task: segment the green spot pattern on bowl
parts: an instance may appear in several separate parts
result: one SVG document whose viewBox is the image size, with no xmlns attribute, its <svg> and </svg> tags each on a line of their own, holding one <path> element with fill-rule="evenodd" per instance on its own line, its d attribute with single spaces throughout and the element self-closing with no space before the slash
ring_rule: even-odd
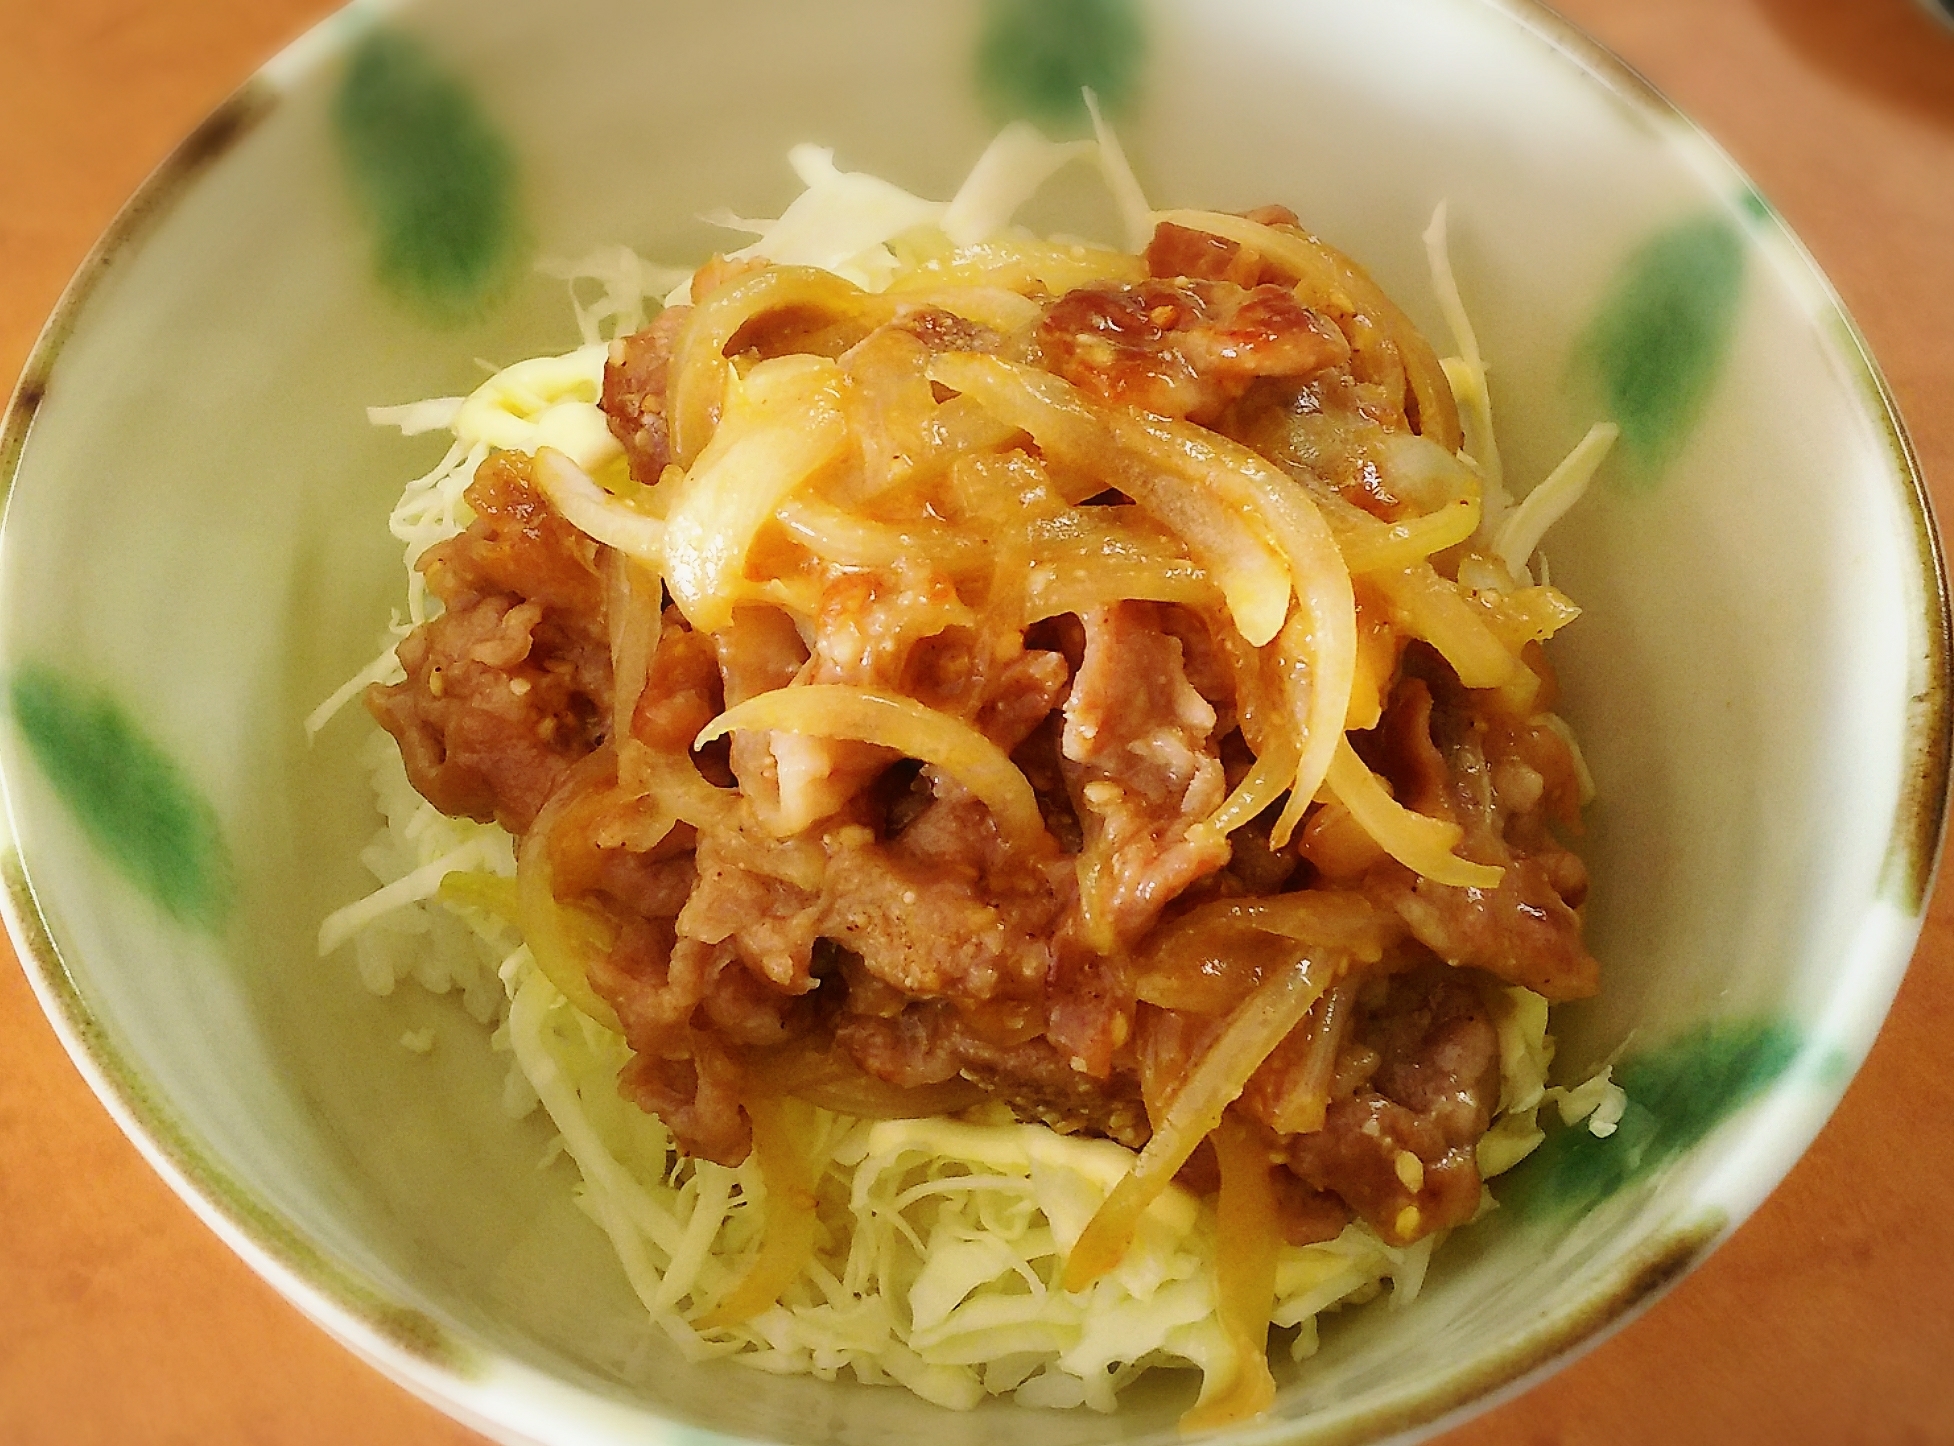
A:
<svg viewBox="0 0 1954 1446">
<path fill-rule="evenodd" d="M 13 715 L 36 762 L 93 843 L 133 884 L 179 921 L 216 932 L 228 917 L 235 889 L 232 862 L 213 809 L 170 756 L 149 739 L 112 695 L 89 691 L 45 665 L 28 664 L 15 671 L 8 688 Z"/>
<path fill-rule="evenodd" d="M 1572 1219 L 1681 1156 L 1786 1070 L 1801 1046 L 1795 1028 L 1779 1021 L 1721 1022 L 1699 1025 L 1653 1049 L 1633 1055 L 1616 1068 L 1614 1077 L 1627 1096 L 1626 1109 L 1614 1133 L 1598 1138 L 1583 1126 L 1557 1130 L 1509 1178 L 1510 1184 L 1499 1192 L 1502 1203 L 1526 1218 Z"/>
<path fill-rule="evenodd" d="M 518 274 L 526 247 L 513 152 L 465 85 L 447 72 L 419 40 L 382 26 L 369 32 L 352 50 L 334 105 L 334 121 L 343 165 L 373 239 L 375 274 L 384 285 L 435 321 L 453 325 L 480 315 Z"/>
<path fill-rule="evenodd" d="M 1134 0 L 987 0 L 976 57 L 977 84 L 987 108 L 996 120 L 1026 119 L 1055 127 L 1072 127 L 1086 116 L 1081 89 L 1091 88 L 1108 111 L 1119 111 L 1133 98 L 1146 48 L 1143 21 Z"/>
<path fill-rule="evenodd" d="M 1619 424 L 1632 478 L 1652 483 L 1697 422 L 1729 350 L 1741 298 L 1746 259 L 1744 235 L 1721 212 L 1696 216 L 1663 230 L 1639 247 L 1623 266 L 1582 339 L 1579 355 L 1598 383 L 1606 413 Z"/>
</svg>

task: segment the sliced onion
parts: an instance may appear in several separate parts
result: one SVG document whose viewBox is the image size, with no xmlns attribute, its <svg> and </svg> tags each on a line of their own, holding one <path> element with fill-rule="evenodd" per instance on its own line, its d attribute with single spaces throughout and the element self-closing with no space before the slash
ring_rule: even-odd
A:
<svg viewBox="0 0 1954 1446">
<path fill-rule="evenodd" d="M 1356 988 L 1347 982 L 1326 993 L 1313 1007 L 1306 1025 L 1310 1035 L 1305 1060 L 1274 1110 L 1272 1123 L 1279 1135 L 1310 1133 L 1324 1128 L 1338 1054 L 1354 1003 Z"/>
<path fill-rule="evenodd" d="M 899 526 L 873 521 L 812 497 L 791 498 L 778 511 L 778 520 L 788 533 L 817 556 L 850 568 L 892 568 L 919 562 L 952 576 L 978 571 L 990 564 L 986 542 L 943 525 L 921 522 Z"/>
<path fill-rule="evenodd" d="M 1497 888 L 1505 872 L 1500 868 L 1467 861 L 1452 853 L 1464 835 L 1459 825 L 1408 810 L 1396 801 L 1345 740 L 1339 746 L 1327 781 L 1332 792 L 1364 830 L 1389 855 L 1422 876 L 1444 885 L 1485 889 Z"/>
<path fill-rule="evenodd" d="M 862 319 L 865 329 L 893 314 L 893 305 L 831 272 L 804 266 L 773 266 L 718 290 L 694 308 L 676 339 L 672 361 L 669 411 L 673 459 L 688 470 L 706 447 L 719 423 L 734 371 L 724 351 L 745 324 L 768 312 L 790 308 Z"/>
<path fill-rule="evenodd" d="M 548 446 L 536 452 L 534 474 L 539 489 L 564 518 L 584 534 L 654 569 L 662 565 L 665 524 L 607 492 L 565 454 Z"/>
<path fill-rule="evenodd" d="M 841 402 L 843 380 L 839 366 L 826 358 L 796 354 L 760 362 L 742 379 L 730 379 L 728 411 L 713 439 L 686 474 L 667 518 L 664 541 L 664 578 L 675 602 L 695 629 L 714 631 L 727 625 L 742 591 L 746 557 L 761 526 L 773 517 L 785 498 L 844 449 L 849 433 Z"/>
<path fill-rule="evenodd" d="M 1235 1116 L 1226 1113 L 1212 1134 L 1220 1175 L 1216 1209 L 1216 1274 L 1217 1318 L 1236 1355 L 1232 1370 L 1216 1390 L 1208 1389 L 1212 1378 L 1204 1379 L 1201 1399 L 1180 1418 L 1183 1433 L 1212 1429 L 1260 1415 L 1273 1401 L 1276 1386 L 1267 1360 L 1267 1337 L 1275 1300 L 1278 1260 L 1282 1239 L 1268 1149 L 1255 1130 Z"/>
<path fill-rule="evenodd" d="M 1217 1127 L 1227 1106 L 1237 1098 L 1250 1077 L 1334 979 L 1344 960 L 1340 953 L 1326 950 L 1302 955 L 1293 966 L 1269 975 L 1241 1004 L 1172 1099 L 1132 1170 L 1120 1180 L 1089 1222 L 1067 1259 L 1061 1285 L 1068 1291 L 1081 1291 L 1119 1263 L 1130 1246 L 1142 1215 L 1202 1141 Z"/>
<path fill-rule="evenodd" d="M 766 1190 L 766 1214 L 759 1253 L 741 1279 L 714 1307 L 692 1323 L 700 1331 L 723 1330 L 744 1322 L 772 1307 L 812 1260 L 817 1228 L 815 1178 L 798 1144 L 788 1102 L 778 1096 L 760 1095 L 742 1101 L 752 1123 L 753 1150 Z"/>
<path fill-rule="evenodd" d="M 996 415 L 1032 434 L 1046 454 L 1120 489 L 1179 535 L 1203 570 L 1219 584 L 1239 632 L 1257 647 L 1275 636 L 1286 614 L 1292 584 L 1282 560 L 1242 513 L 1219 497 L 1140 464 L 1130 449 L 1116 442 L 1109 423 L 1075 388 L 1059 377 L 976 353 L 945 353 L 931 359 L 930 379 L 975 398 Z"/>
<path fill-rule="evenodd" d="M 969 725 L 907 697 L 868 688 L 837 684 L 803 684 L 784 687 L 753 696 L 722 714 L 700 733 L 693 747 L 699 748 L 732 731 L 778 729 L 811 737 L 857 740 L 882 746 L 940 768 L 988 807 L 1001 832 L 1024 844 L 1046 837 L 1036 798 L 1025 776 L 1002 750 Z"/>
<path fill-rule="evenodd" d="M 1500 640 L 1454 584 L 1423 564 L 1396 572 L 1377 572 L 1367 578 L 1386 598 L 1395 621 L 1414 636 L 1428 642 L 1442 655 L 1467 688 L 1501 688 L 1525 666 Z"/>
<path fill-rule="evenodd" d="M 1479 527 L 1482 507 L 1477 496 L 1459 499 L 1426 514 L 1358 533 L 1340 533 L 1339 540 L 1348 569 L 1354 574 L 1401 570 L 1470 539 Z"/>
<path fill-rule="evenodd" d="M 537 816 L 519 849 L 517 876 L 520 929 L 540 971 L 575 1008 L 607 1029 L 623 1033 L 614 1009 L 594 991 L 588 980 L 588 962 L 612 948 L 614 932 L 606 919 L 587 907 L 561 901 L 555 896 L 548 842 L 554 826 L 591 790 L 608 785 L 615 768 L 615 759 L 607 747 L 587 756 L 574 766 Z"/>
<path fill-rule="evenodd" d="M 1294 782 L 1301 756 L 1300 749 L 1293 735 L 1285 730 L 1277 734 L 1258 754 L 1255 763 L 1209 821 L 1216 830 L 1224 835 L 1249 822 L 1276 800 Z"/>
</svg>

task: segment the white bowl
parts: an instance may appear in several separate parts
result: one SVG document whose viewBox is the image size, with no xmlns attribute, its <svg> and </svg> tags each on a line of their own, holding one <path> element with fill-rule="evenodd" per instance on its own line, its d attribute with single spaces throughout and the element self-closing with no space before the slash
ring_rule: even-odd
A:
<svg viewBox="0 0 1954 1446">
<path fill-rule="evenodd" d="M 1556 656 L 1600 791 L 1584 850 L 1596 880 L 1586 919 L 1606 992 L 1555 1017 L 1569 1079 L 1619 1050 L 1632 1108 L 1612 1140 L 1561 1134 L 1502 1193 L 1505 1209 L 1448 1242 L 1415 1309 L 1349 1312 L 1240 1441 L 1362 1440 L 1417 1429 L 1565 1357 L 1685 1270 L 1759 1203 L 1816 1133 L 1871 1043 L 1912 947 L 1937 849 L 1947 780 L 1947 610 L 1932 521 L 1898 418 L 1849 321 L 1794 239 L 1719 152 L 1619 64 L 1526 0 L 1165 0 L 1082 4 L 1070 39 L 1040 30 L 1035 0 L 712 6 L 434 0 L 348 8 L 265 68 L 141 190 L 73 284 L 30 362 L 0 438 L 10 489 L 0 541 L 0 643 L 14 719 L 0 741 L 8 809 L 7 914 L 25 965 L 68 1047 L 121 1125 L 209 1224 L 313 1318 L 407 1386 L 502 1441 L 1079 1441 L 1174 1439 L 1176 1388 L 1142 1389 L 1113 1417 L 992 1407 L 961 1417 L 892 1391 L 684 1364 L 646 1324 L 601 1235 L 571 1204 L 564 1166 L 538 1173 L 547 1127 L 499 1112 L 499 1065 L 454 1003 L 408 990 L 378 1001 L 312 947 L 319 917 L 364 888 L 354 854 L 372 823 L 350 723 L 306 748 L 298 720 L 369 656 L 399 575 L 384 513 L 421 452 L 366 426 L 364 406 L 466 389 L 478 355 L 505 361 L 574 340 L 560 289 L 527 262 L 621 240 L 660 258 L 700 258 L 719 238 L 692 217 L 714 207 L 767 215 L 793 191 L 782 154 L 804 138 L 921 193 L 945 195 L 1001 117 L 1100 87 L 1156 204 L 1289 204 L 1437 331 L 1418 238 L 1436 202 L 1449 202 L 1456 261 L 1491 363 L 1511 476 L 1535 479 L 1602 413 L 1624 422 L 1623 456 L 1553 540 L 1553 579 L 1588 609 Z M 431 104 L 427 148 L 401 147 L 386 118 L 404 94 Z M 451 229 L 430 235 L 415 200 L 438 177 Z M 425 1027 L 441 1044 L 424 1058 L 397 1043 Z M 1047 217 L 1075 229 L 1103 222 L 1088 208 Z"/>
</svg>

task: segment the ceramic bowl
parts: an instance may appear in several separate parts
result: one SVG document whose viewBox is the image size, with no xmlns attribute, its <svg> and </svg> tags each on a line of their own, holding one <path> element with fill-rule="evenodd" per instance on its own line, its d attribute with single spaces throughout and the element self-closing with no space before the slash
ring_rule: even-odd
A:
<svg viewBox="0 0 1954 1446">
<path fill-rule="evenodd" d="M 572 1205 L 565 1165 L 538 1171 L 548 1127 L 499 1110 L 500 1065 L 456 1002 L 406 988 L 381 1001 L 313 947 L 320 917 L 366 888 L 355 854 L 373 823 L 350 715 L 308 748 L 299 720 L 371 655 L 399 581 L 388 504 L 440 448 L 370 429 L 363 408 L 468 389 L 481 356 L 504 362 L 575 341 L 562 289 L 532 263 L 622 241 L 660 259 L 699 259 L 725 238 L 692 218 L 712 208 L 771 215 L 795 190 L 783 153 L 805 138 L 923 194 L 947 195 L 998 122 L 1018 114 L 1072 128 L 1081 81 L 1105 96 L 1155 204 L 1290 205 L 1438 332 L 1419 236 L 1440 200 L 1492 371 L 1510 476 L 1530 482 L 1604 414 L 1623 426 L 1619 455 L 1550 546 L 1553 579 L 1587 608 L 1558 651 L 1565 702 L 1600 787 L 1584 848 L 1596 880 L 1587 920 L 1607 991 L 1556 1016 L 1564 1078 L 1614 1056 L 1631 1105 L 1616 1135 L 1558 1134 L 1502 1188 L 1503 1209 L 1447 1243 L 1415 1308 L 1347 1311 L 1241 1441 L 1351 1441 L 1416 1430 L 1562 1359 L 1688 1268 L 1762 1200 L 1818 1130 L 1869 1047 L 1910 953 L 1938 843 L 1947 769 L 1947 621 L 1934 530 L 1899 420 L 1850 323 L 1796 241 L 1723 155 L 1626 69 L 1527 0 L 837 0 L 833 3 L 432 0 L 351 7 L 280 56 L 203 126 L 140 193 L 78 276 L 33 356 L 0 436 L 0 475 L 11 481 L 0 543 L 7 921 L 54 1024 L 110 1111 L 203 1218 L 301 1308 L 369 1361 L 505 1442 L 1172 1441 L 1182 1387 L 1142 1391 L 1112 1417 L 996 1406 L 957 1416 L 893 1391 L 684 1364 L 646 1324 L 600 1233 Z M 429 1055 L 399 1047 L 407 1030 L 436 1032 Z"/>
</svg>

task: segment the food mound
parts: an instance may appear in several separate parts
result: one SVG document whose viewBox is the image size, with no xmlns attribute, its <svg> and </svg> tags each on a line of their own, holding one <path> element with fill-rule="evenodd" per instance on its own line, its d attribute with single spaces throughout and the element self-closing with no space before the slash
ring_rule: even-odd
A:
<svg viewBox="0 0 1954 1446">
<path fill-rule="evenodd" d="M 1559 1002 L 1596 990 L 1579 914 L 1588 876 L 1560 835 L 1577 827 L 1585 780 L 1541 646 L 1576 610 L 1525 570 L 1544 520 L 1496 499 L 1480 417 L 1484 370 L 1445 363 L 1361 269 L 1275 206 L 1246 214 L 1159 212 L 1142 254 L 1010 234 L 960 246 L 926 225 L 891 242 L 873 290 L 833 270 L 747 255 L 707 263 L 682 297 L 603 353 L 600 407 L 610 435 L 487 453 L 464 493 L 466 526 L 419 557 L 428 609 L 397 650 L 403 677 L 366 693 L 417 791 L 445 815 L 497 825 L 514 839 L 515 874 L 452 872 L 443 897 L 516 925 L 540 972 L 570 1005 L 629 1046 L 618 1088 L 668 1130 L 678 1158 L 760 1170 L 768 1220 L 744 1271 L 692 1327 L 710 1335 L 762 1316 L 833 1233 L 817 1221 L 806 1105 L 852 1120 L 1020 1121 L 1139 1152 L 1061 1248 L 1055 1289 L 1079 1293 L 1120 1265 L 1164 1192 L 1217 1200 L 1215 1310 L 1241 1356 L 1203 1401 L 1213 1420 L 1261 1409 L 1278 1252 L 1364 1229 L 1395 1250 L 1469 1221 L 1482 1209 L 1482 1144 L 1509 1089 L 1500 1030 L 1521 990 Z"/>
</svg>

